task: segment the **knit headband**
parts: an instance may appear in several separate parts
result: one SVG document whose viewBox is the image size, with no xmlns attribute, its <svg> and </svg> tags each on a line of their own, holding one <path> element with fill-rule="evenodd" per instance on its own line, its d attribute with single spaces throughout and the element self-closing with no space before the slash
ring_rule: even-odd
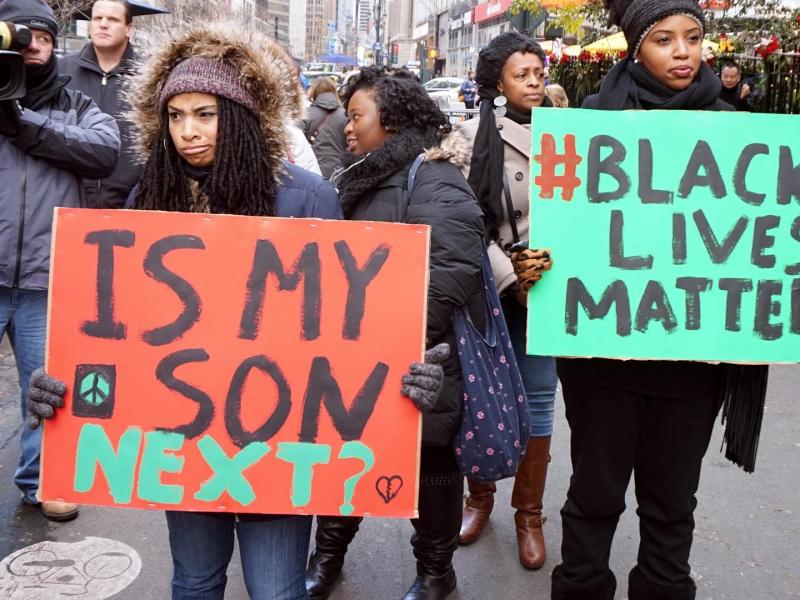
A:
<svg viewBox="0 0 800 600">
<path fill-rule="evenodd" d="M 254 113 L 258 114 L 258 107 L 255 99 L 243 85 L 236 71 L 230 66 L 218 60 L 205 57 L 191 57 L 177 64 L 169 74 L 159 97 L 159 113 L 161 113 L 169 100 L 180 93 L 199 92 L 227 98 L 245 107 Z"/>
<path fill-rule="evenodd" d="M 687 16 L 695 20 L 705 33 L 705 15 L 696 0 L 633 0 L 627 8 L 621 19 L 620 25 L 624 33 L 628 46 L 629 56 L 635 57 L 643 41 L 657 23 L 667 17 L 680 14 Z"/>
</svg>

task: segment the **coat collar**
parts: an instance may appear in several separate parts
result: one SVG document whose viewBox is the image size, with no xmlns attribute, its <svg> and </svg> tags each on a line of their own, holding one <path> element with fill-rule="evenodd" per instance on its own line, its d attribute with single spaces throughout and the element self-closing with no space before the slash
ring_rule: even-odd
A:
<svg viewBox="0 0 800 600">
<path fill-rule="evenodd" d="M 135 74 L 135 63 L 138 59 L 138 55 L 129 40 L 119 63 L 112 70 L 107 73 L 103 72 L 99 65 L 95 49 L 92 42 L 87 43 L 81 50 L 79 54 L 79 63 L 82 67 L 93 71 L 101 75 Z"/>
<path fill-rule="evenodd" d="M 498 124 L 498 129 L 503 141 L 513 147 L 525 156 L 529 156 L 531 148 L 531 130 L 530 126 L 521 125 L 506 117 L 502 117 Z"/>
</svg>

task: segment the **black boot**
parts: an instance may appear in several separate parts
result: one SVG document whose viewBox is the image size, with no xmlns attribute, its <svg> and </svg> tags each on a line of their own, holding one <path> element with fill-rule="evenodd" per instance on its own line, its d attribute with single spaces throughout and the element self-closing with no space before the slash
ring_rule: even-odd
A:
<svg viewBox="0 0 800 600">
<path fill-rule="evenodd" d="M 456 588 L 456 575 L 452 565 L 452 557 L 457 548 L 462 514 L 463 477 L 459 470 L 441 473 L 422 473 L 420 480 L 419 509 L 419 518 L 411 520 L 416 532 L 412 535 L 411 542 L 417 562 L 417 578 L 402 600 L 443 600 Z"/>
<path fill-rule="evenodd" d="M 694 581 L 690 576 L 683 585 L 677 587 L 660 585 L 647 580 L 641 571 L 638 566 L 633 568 L 629 575 L 629 579 L 628 596 L 630 600 L 695 600 L 696 594 L 696 586 Z"/>
<path fill-rule="evenodd" d="M 560 564 L 554 570 L 552 574 L 551 600 L 613 600 L 616 588 L 616 579 L 610 570 L 605 573 L 597 579 L 586 583 L 578 583 L 567 580 L 563 573 L 563 568 Z"/>
<path fill-rule="evenodd" d="M 350 517 L 328 517 L 318 516 L 315 540 L 316 546 L 310 557 L 305 580 L 306 589 L 311 600 L 323 600 L 328 597 L 341 572 L 345 555 L 349 544 L 352 540 L 359 528 L 362 518 Z"/>
</svg>

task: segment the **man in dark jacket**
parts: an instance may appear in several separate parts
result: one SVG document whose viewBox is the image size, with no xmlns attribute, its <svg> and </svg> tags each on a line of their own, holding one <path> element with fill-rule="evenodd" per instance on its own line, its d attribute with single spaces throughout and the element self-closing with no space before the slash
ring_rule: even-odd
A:
<svg viewBox="0 0 800 600">
<path fill-rule="evenodd" d="M 720 99 L 734 107 L 736 111 L 752 112 L 753 108 L 751 102 L 751 89 L 749 84 L 742 81 L 740 68 L 735 62 L 729 61 L 724 64 L 721 71 L 720 76 L 722 83 L 722 89 L 719 95 Z"/>
<path fill-rule="evenodd" d="M 121 208 L 139 176 L 139 169 L 134 160 L 131 138 L 131 125 L 123 115 L 127 108 L 122 97 L 125 79 L 135 74 L 135 65 L 140 57 L 129 40 L 133 30 L 131 8 L 127 0 L 97 0 L 92 4 L 89 31 L 90 42 L 79 52 L 61 58 L 59 66 L 61 72 L 72 77 L 68 87 L 78 90 L 89 96 L 97 103 L 101 110 L 115 118 L 121 134 L 121 152 L 114 172 L 105 180 L 84 180 L 86 206 L 94 208 Z"/>
<path fill-rule="evenodd" d="M 81 177 L 101 178 L 111 174 L 119 153 L 119 133 L 113 118 L 103 113 L 91 99 L 79 92 L 66 89 L 68 78 L 58 74 L 53 49 L 58 30 L 53 12 L 43 0 L 8 0 L 0 3 L 0 20 L 25 25 L 31 29 L 33 40 L 22 53 L 24 57 L 27 91 L 22 100 L 4 100 L 0 122 L 0 323 L 0 336 L 7 332 L 15 354 L 21 391 L 23 420 L 26 415 L 26 398 L 32 373 L 44 363 L 52 217 L 55 206 L 77 207 L 82 205 Z M 21 434 L 21 456 L 14 478 L 26 504 L 37 505 L 41 429 L 32 430 L 24 425 Z M 42 512 L 51 520 L 66 520 L 76 517 L 79 508 L 73 504 L 52 501 L 41 503 Z"/>
</svg>

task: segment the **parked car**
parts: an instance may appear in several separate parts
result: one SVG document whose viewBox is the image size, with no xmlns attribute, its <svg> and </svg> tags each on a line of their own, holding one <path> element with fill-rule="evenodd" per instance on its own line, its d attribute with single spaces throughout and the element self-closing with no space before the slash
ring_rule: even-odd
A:
<svg viewBox="0 0 800 600">
<path fill-rule="evenodd" d="M 453 111 L 465 110 L 465 106 L 463 102 L 459 101 L 460 89 L 463 79 L 454 77 L 441 77 L 432 79 L 423 85 L 428 93 L 438 104 L 441 109 Z"/>
</svg>

